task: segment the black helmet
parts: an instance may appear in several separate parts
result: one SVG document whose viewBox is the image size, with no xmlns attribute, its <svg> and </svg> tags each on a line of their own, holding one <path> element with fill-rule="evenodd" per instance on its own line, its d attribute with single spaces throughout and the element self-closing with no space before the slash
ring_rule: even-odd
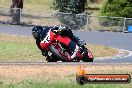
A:
<svg viewBox="0 0 132 88">
<path fill-rule="evenodd" d="M 32 30 L 32 34 L 35 39 L 39 38 L 41 33 L 42 33 L 43 29 L 43 27 L 41 26 L 35 26 Z"/>
</svg>

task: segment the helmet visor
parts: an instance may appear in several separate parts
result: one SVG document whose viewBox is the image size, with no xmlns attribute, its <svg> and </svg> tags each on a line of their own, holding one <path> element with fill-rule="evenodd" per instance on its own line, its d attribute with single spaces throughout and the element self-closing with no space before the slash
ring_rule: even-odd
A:
<svg viewBox="0 0 132 88">
<path fill-rule="evenodd" d="M 39 36 L 37 32 L 32 32 L 33 37 L 34 37 L 36 40 Z"/>
</svg>

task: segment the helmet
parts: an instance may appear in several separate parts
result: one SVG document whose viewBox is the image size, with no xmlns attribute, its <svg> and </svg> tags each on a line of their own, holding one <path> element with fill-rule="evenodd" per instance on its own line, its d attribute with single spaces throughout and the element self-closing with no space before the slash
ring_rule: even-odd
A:
<svg viewBox="0 0 132 88">
<path fill-rule="evenodd" d="M 32 30 L 32 34 L 35 39 L 39 38 L 41 33 L 42 33 L 43 29 L 43 27 L 41 26 L 35 26 Z"/>
</svg>

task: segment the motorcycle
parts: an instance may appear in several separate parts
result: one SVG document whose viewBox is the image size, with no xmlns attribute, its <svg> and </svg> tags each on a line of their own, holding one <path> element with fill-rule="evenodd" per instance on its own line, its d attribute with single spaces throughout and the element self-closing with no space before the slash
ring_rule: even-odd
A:
<svg viewBox="0 0 132 88">
<path fill-rule="evenodd" d="M 75 43 L 77 43 L 79 47 L 79 51 L 76 56 L 72 61 L 71 58 L 71 53 L 68 47 L 62 43 L 55 39 L 55 33 L 51 31 L 49 31 L 45 37 L 43 42 L 45 43 L 45 47 L 47 47 L 47 50 L 48 52 L 46 56 L 47 58 L 45 59 L 49 62 L 55 62 L 59 61 L 66 62 L 79 62 L 81 60 L 84 62 L 93 62 L 94 57 L 92 53 L 91 54 L 90 50 L 87 49 L 85 45 L 87 44 L 83 41 L 81 40 L 77 40 L 79 41 Z"/>
</svg>

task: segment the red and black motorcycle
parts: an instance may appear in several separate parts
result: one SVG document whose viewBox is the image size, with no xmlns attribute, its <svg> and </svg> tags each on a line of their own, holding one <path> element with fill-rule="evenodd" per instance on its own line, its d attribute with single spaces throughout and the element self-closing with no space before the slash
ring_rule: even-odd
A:
<svg viewBox="0 0 132 88">
<path fill-rule="evenodd" d="M 80 41 L 76 42 L 79 46 L 79 51 L 76 56 L 77 57 L 72 60 L 71 59 L 71 53 L 68 47 L 69 46 L 67 46 L 64 44 L 60 42 L 55 39 L 56 34 L 54 32 L 50 31 L 49 31 L 45 37 L 43 43 L 44 43 L 46 44 L 42 47 L 48 47 L 47 49 L 48 53 L 46 57 L 48 57 L 45 59 L 49 62 L 55 62 L 59 61 L 66 62 L 79 62 L 81 60 L 84 62 L 93 62 L 94 57 L 92 53 L 85 47 L 86 43 L 83 42 L 85 41 Z"/>
</svg>

